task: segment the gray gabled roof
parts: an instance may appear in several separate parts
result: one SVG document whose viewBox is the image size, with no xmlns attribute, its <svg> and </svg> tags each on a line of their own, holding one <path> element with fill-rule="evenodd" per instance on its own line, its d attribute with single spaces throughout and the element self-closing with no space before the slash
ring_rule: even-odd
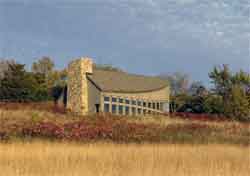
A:
<svg viewBox="0 0 250 176">
<path fill-rule="evenodd" d="M 167 86 L 168 86 L 167 81 L 163 80 L 159 78 L 155 77 L 144 76 L 126 73 L 124 72 L 110 71 L 99 69 L 94 69 L 93 74 L 88 74 L 88 77 L 91 82 L 97 87 L 101 90 L 105 92 L 113 92 L 130 93 L 147 92 L 161 89 Z"/>
</svg>

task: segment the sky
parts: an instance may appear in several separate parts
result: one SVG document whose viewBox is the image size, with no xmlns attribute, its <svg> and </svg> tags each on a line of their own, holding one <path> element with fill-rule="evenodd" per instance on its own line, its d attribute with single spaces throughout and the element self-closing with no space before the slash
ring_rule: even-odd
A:
<svg viewBox="0 0 250 176">
<path fill-rule="evenodd" d="M 49 56 L 53 58 L 58 68 L 65 68 L 70 60 L 83 56 L 92 57 L 98 64 L 110 64 L 136 74 L 155 75 L 178 72 L 189 74 L 192 79 L 208 83 L 208 72 L 215 66 L 228 63 L 234 72 L 240 69 L 250 71 L 250 0 L 35 0 L 0 0 L 0 58 L 11 58 L 25 64 L 29 67 L 34 61 L 43 56 Z"/>
</svg>

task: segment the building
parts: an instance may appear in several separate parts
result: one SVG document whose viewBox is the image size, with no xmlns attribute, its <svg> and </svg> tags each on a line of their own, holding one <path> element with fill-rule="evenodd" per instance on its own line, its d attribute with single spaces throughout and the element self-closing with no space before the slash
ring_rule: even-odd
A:
<svg viewBox="0 0 250 176">
<path fill-rule="evenodd" d="M 89 58 L 81 58 L 73 61 L 69 64 L 68 73 L 68 79 L 67 108 L 72 112 L 80 115 L 84 115 L 102 112 L 108 112 L 119 115 L 137 115 L 169 112 L 169 87 L 167 82 L 155 77 L 142 76 L 116 71 L 109 71 L 102 69 L 95 68 L 93 61 Z"/>
</svg>

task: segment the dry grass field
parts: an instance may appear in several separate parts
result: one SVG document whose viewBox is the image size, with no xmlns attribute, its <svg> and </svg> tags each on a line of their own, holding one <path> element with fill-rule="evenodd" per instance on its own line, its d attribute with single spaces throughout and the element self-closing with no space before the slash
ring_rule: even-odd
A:
<svg viewBox="0 0 250 176">
<path fill-rule="evenodd" d="M 87 176 L 248 176 L 250 172 L 250 149 L 247 147 L 228 145 L 182 145 L 160 144 L 123 144 L 101 143 L 90 144 L 68 143 L 58 143 L 37 141 L 29 143 L 5 143 L 0 144 L 0 172 L 5 176 L 78 176 L 82 175 Z"/>
<path fill-rule="evenodd" d="M 156 116 L 136 117 L 121 117 L 108 115 L 102 116 L 77 117 L 59 110 L 53 110 L 50 104 L 0 104 L 0 175 L 7 176 L 119 176 L 248 176 L 250 172 L 250 123 L 243 123 L 231 121 L 220 121 L 196 119 L 184 119 L 177 117 Z"/>
</svg>

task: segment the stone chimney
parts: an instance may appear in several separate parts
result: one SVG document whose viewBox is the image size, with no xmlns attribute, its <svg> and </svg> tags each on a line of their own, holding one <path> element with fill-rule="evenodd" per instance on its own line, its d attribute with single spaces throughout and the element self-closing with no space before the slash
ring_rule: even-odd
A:
<svg viewBox="0 0 250 176">
<path fill-rule="evenodd" d="M 75 60 L 70 63 L 68 69 L 68 80 L 67 87 L 68 85 L 67 102 L 67 109 L 74 113 L 78 115 L 86 115 L 88 112 L 89 107 L 88 102 L 88 85 L 87 74 L 92 74 L 93 72 L 93 63 L 92 59 L 88 58 L 82 58 Z"/>
<path fill-rule="evenodd" d="M 93 60 L 90 58 L 84 57 L 86 58 L 80 58 L 80 63 L 81 61 L 82 66 L 81 66 L 84 72 L 87 73 L 92 74 L 93 72 Z"/>
</svg>

